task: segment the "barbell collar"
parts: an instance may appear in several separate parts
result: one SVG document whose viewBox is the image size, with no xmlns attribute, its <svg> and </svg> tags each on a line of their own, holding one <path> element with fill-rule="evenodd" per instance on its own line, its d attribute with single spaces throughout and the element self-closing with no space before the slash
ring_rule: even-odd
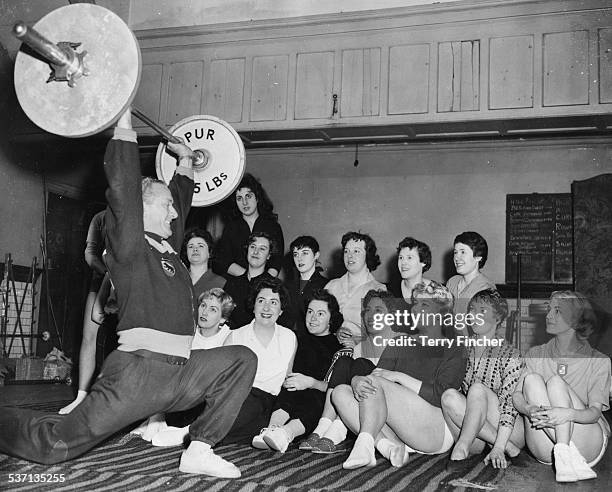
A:
<svg viewBox="0 0 612 492">
<path fill-rule="evenodd" d="M 14 36 L 38 53 L 51 63 L 58 66 L 68 66 L 73 62 L 74 56 L 72 58 L 58 46 L 49 40 L 33 28 L 28 26 L 22 21 L 18 21 L 13 27 L 13 32 Z"/>
<path fill-rule="evenodd" d="M 42 56 L 49 62 L 52 71 L 47 82 L 56 81 L 66 81 L 70 87 L 74 87 L 76 79 L 90 74 L 84 63 L 84 58 L 87 52 L 78 53 L 74 50 L 82 43 L 68 42 L 60 42 L 56 44 L 49 40 L 32 27 L 28 26 L 22 21 L 18 21 L 13 27 L 13 34 L 20 40 Z"/>
</svg>

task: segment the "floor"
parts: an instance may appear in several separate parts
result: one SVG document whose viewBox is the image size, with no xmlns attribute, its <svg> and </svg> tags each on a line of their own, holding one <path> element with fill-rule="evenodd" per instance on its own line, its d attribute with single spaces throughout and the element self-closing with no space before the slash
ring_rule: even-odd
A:
<svg viewBox="0 0 612 492">
<path fill-rule="evenodd" d="M 569 491 L 573 492 L 608 491 L 612 490 L 612 446 L 608 446 L 606 453 L 601 461 L 595 468 L 599 477 L 595 480 L 579 482 L 574 484 L 559 484 L 555 482 L 553 473 L 550 467 L 533 463 L 531 459 L 523 460 L 519 459 L 517 463 L 508 469 L 504 478 L 496 490 L 503 492 L 526 492 Z M 68 400 L 73 397 L 73 389 L 65 384 L 29 384 L 25 385 L 9 385 L 0 387 L 0 400 L 4 404 L 10 403 L 18 405 L 22 404 L 41 403 L 53 401 Z"/>
</svg>

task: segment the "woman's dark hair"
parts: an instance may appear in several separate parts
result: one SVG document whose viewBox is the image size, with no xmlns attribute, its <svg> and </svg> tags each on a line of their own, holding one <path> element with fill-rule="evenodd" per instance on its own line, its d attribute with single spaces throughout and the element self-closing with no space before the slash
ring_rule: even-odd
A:
<svg viewBox="0 0 612 492">
<path fill-rule="evenodd" d="M 430 270 L 432 260 L 431 251 L 428 245 L 411 237 L 406 237 L 399 242 L 397 249 L 398 255 L 403 248 L 416 249 L 421 263 L 424 263 L 423 272 Z"/>
<path fill-rule="evenodd" d="M 482 302 L 491 306 L 498 320 L 498 325 L 502 323 L 506 318 L 508 314 L 508 306 L 507 302 L 496 289 L 489 288 L 477 292 L 470 300 L 467 307 L 468 313 L 472 308 L 473 304 L 477 302 Z"/>
<path fill-rule="evenodd" d="M 278 293 L 281 304 L 281 308 L 284 312 L 289 307 L 290 303 L 290 299 L 288 291 L 280 279 L 269 276 L 265 276 L 259 280 L 255 281 L 253 285 L 249 289 L 249 293 L 247 301 L 247 306 L 248 312 L 253 312 L 255 301 L 259 293 L 264 289 L 269 289 L 274 293 Z"/>
<path fill-rule="evenodd" d="M 306 307 L 308 307 L 311 301 L 315 300 L 325 302 L 330 313 L 330 321 L 329 323 L 330 333 L 336 333 L 344 321 L 344 317 L 340 311 L 339 305 L 335 296 L 325 289 L 317 289 L 307 298 Z"/>
<path fill-rule="evenodd" d="M 362 299 L 361 310 L 362 333 L 364 329 L 367 333 L 367 327 L 365 317 L 365 313 L 368 305 L 371 300 L 377 298 L 381 300 L 385 306 L 388 313 L 396 313 L 399 309 L 399 304 L 398 299 L 395 298 L 392 293 L 382 290 L 370 289 Z M 395 323 L 388 325 L 394 332 L 398 331 Z"/>
<path fill-rule="evenodd" d="M 370 272 L 375 270 L 382 263 L 377 253 L 376 245 L 373 239 L 369 235 L 357 232 L 347 232 L 342 237 L 341 242 L 342 250 L 350 240 L 357 241 L 363 241 L 365 245 L 366 255 L 366 266 Z"/>
<path fill-rule="evenodd" d="M 294 249 L 298 249 L 307 248 L 311 249 L 314 254 L 320 251 L 320 247 L 318 241 L 314 237 L 310 236 L 300 236 L 295 239 L 291 243 L 288 251 L 292 254 Z"/>
<path fill-rule="evenodd" d="M 382 290 L 370 289 L 362 299 L 362 314 L 366 308 L 368 304 L 373 298 L 377 298 L 381 299 L 387 308 L 388 311 L 391 312 L 395 309 L 394 297 L 392 293 Z"/>
<path fill-rule="evenodd" d="M 273 211 L 273 204 L 258 179 L 249 173 L 245 173 L 243 177 L 235 191 L 231 196 L 231 214 L 233 218 L 239 218 L 242 216 L 236 204 L 235 196 L 238 191 L 243 188 L 248 188 L 253 192 L 257 200 L 257 208 L 259 215 L 263 218 L 278 220 L 278 216 Z"/>
<path fill-rule="evenodd" d="M 187 245 L 190 240 L 194 238 L 199 238 L 203 239 L 206 243 L 208 247 L 209 253 L 209 263 L 212 258 L 213 254 L 214 246 L 214 242 L 212 237 L 210 233 L 204 229 L 197 227 L 193 227 L 185 232 L 184 239 L 182 244 L 180 253 L 180 257 L 184 264 L 189 268 L 190 264 L 187 257 Z"/>
<path fill-rule="evenodd" d="M 481 257 L 479 264 L 479 268 L 483 268 L 486 262 L 488 255 L 488 246 L 486 241 L 479 233 L 472 231 L 468 231 L 462 233 L 455 237 L 453 244 L 461 243 L 467 245 L 472 249 L 474 257 Z"/>
</svg>

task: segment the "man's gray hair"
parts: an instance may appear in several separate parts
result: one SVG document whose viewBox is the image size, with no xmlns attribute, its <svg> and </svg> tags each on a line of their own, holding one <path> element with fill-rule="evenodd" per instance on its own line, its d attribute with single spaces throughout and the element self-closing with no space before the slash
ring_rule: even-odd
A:
<svg viewBox="0 0 612 492">
<path fill-rule="evenodd" d="M 153 192 L 153 184 L 159 184 L 165 186 L 167 186 L 165 182 L 161 180 L 155 178 L 149 177 L 143 177 L 141 186 L 143 203 L 149 203 L 152 201 L 154 193 Z"/>
</svg>

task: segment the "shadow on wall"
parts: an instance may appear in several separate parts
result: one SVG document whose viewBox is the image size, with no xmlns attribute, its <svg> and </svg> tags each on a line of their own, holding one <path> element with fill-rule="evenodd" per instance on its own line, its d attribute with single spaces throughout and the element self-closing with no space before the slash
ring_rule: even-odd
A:
<svg viewBox="0 0 612 492">
<path fill-rule="evenodd" d="M 612 358 L 612 315 L 591 298 L 590 300 L 598 320 L 598 326 L 594 333 L 589 337 L 589 341 L 592 346 Z"/>
<path fill-rule="evenodd" d="M 441 268 L 442 274 L 442 279 L 438 279 L 443 283 L 446 283 L 446 281 L 456 274 L 456 271 L 453 259 L 453 255 L 454 253 L 453 249 L 449 249 L 443 254 L 442 259 L 442 264 Z"/>
<path fill-rule="evenodd" d="M 4 45 L 0 44 L 0 112 L 5 115 L 12 114 L 13 107 L 11 103 L 16 103 L 16 98 L 13 86 L 13 63 Z M 7 153 L 9 149 L 8 142 L 9 141 L 8 134 L 10 127 L 10 118 L 0 118 L 0 130 L 3 136 L 0 140 L 0 152 Z"/>
</svg>

